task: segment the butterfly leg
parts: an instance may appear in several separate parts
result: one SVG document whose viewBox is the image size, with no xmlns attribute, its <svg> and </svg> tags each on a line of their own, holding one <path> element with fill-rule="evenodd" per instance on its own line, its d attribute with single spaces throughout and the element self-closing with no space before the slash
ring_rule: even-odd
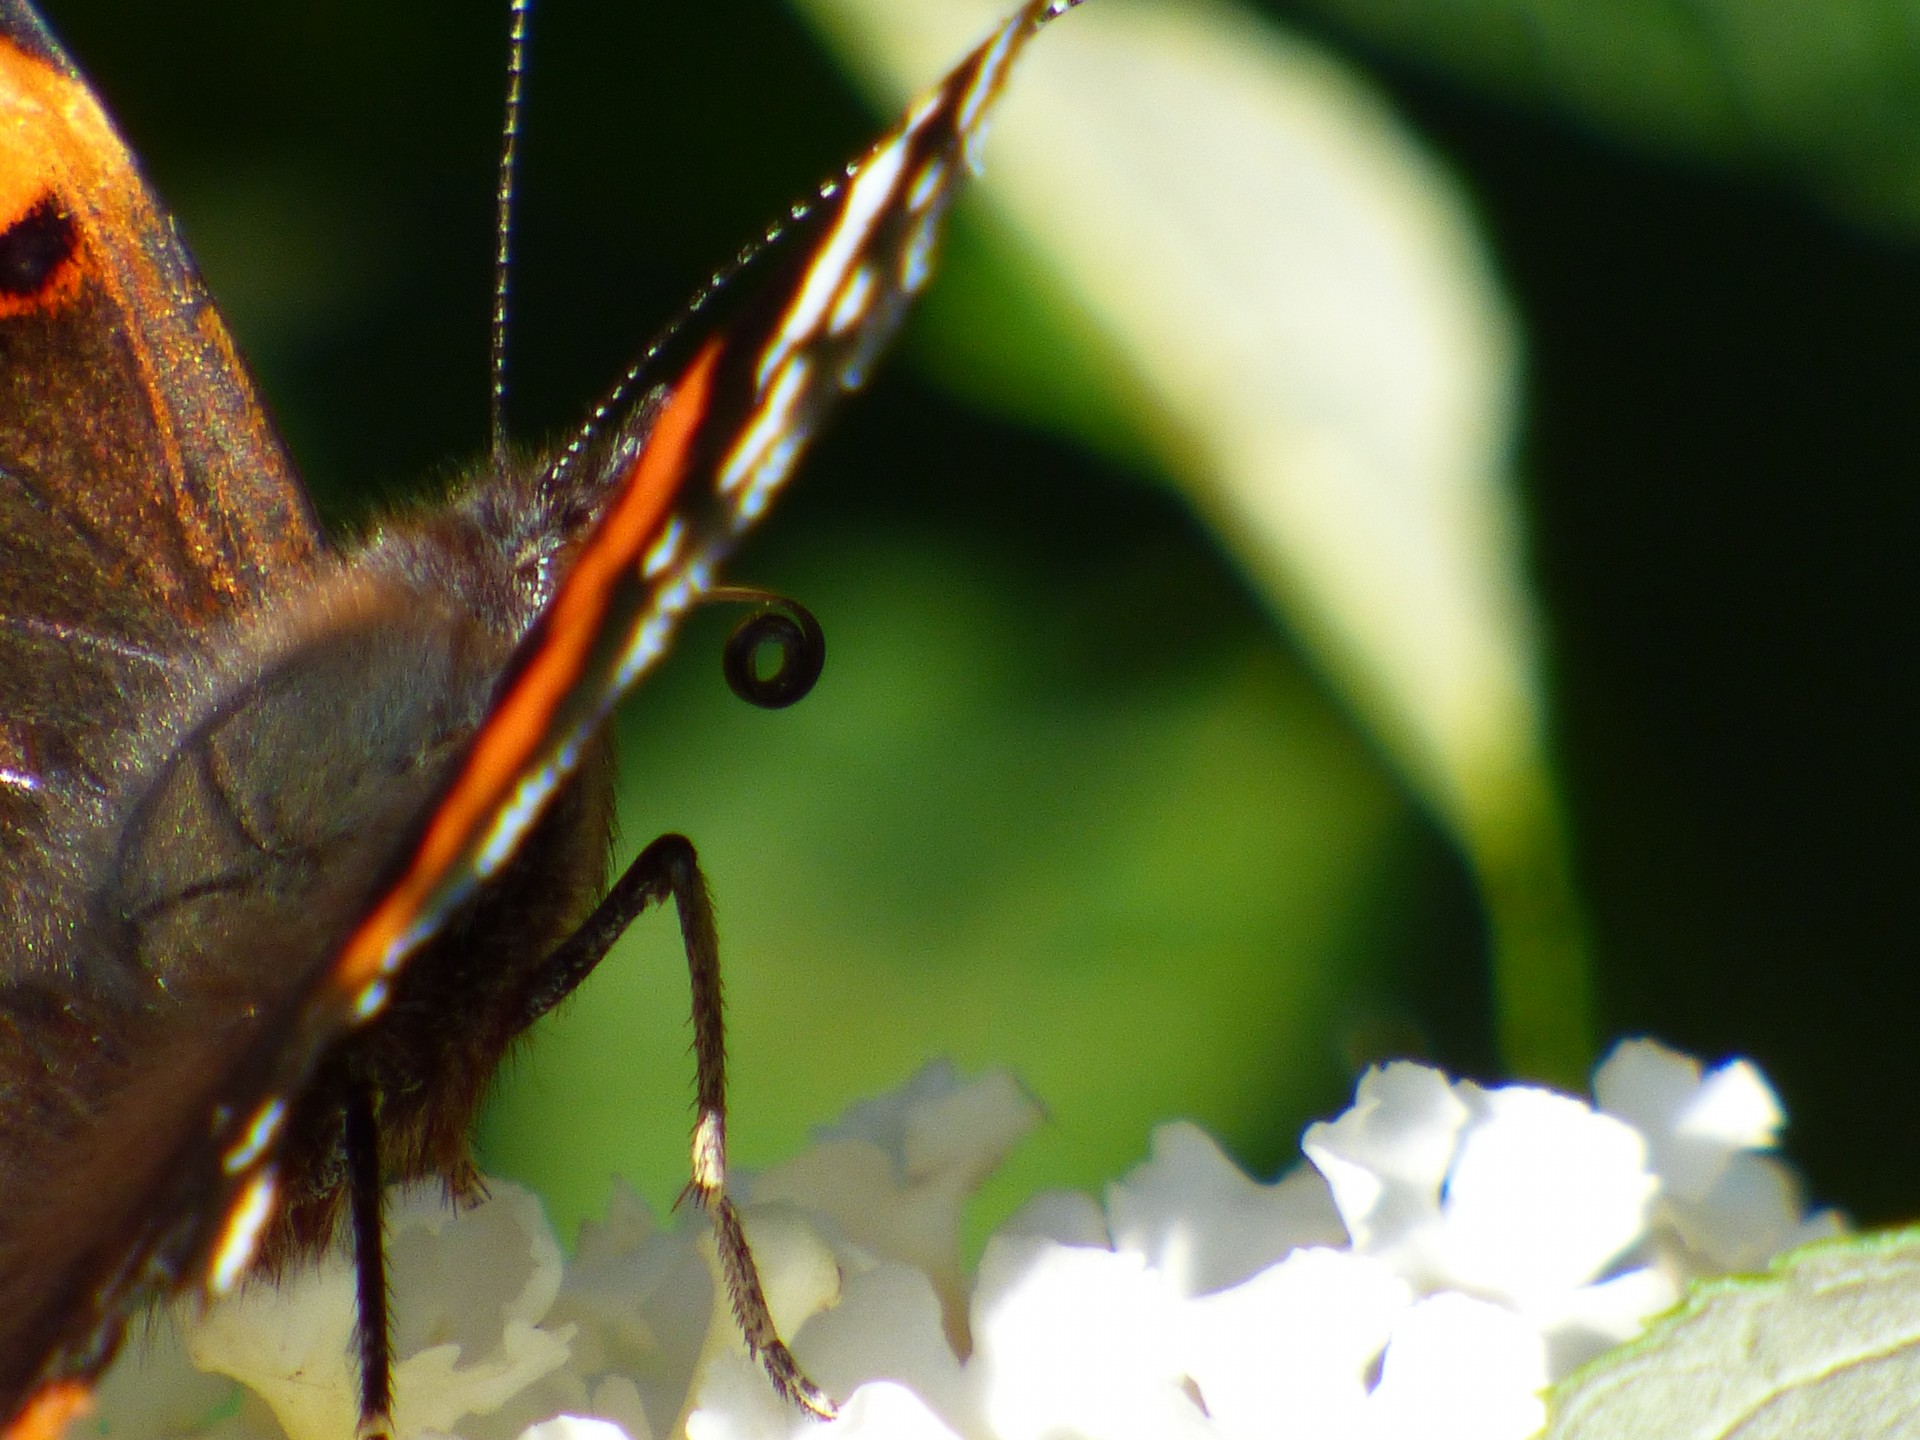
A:
<svg viewBox="0 0 1920 1440">
<path fill-rule="evenodd" d="M 359 1440 L 386 1436 L 391 1432 L 392 1368 L 389 1302 L 384 1249 L 383 1190 L 375 1096 L 371 1086 L 357 1080 L 350 1085 L 344 1109 L 344 1147 L 347 1159 L 350 1217 L 354 1246 L 358 1349 L 361 1386 Z"/>
<path fill-rule="evenodd" d="M 628 926 L 643 910 L 672 896 L 678 912 L 690 974 L 696 1067 L 697 1119 L 693 1135 L 691 1180 L 685 1194 L 712 1217 L 722 1273 L 732 1312 L 749 1347 L 783 1396 L 825 1419 L 836 1413 L 833 1402 L 809 1381 L 776 1331 L 741 1219 L 726 1190 L 726 1126 L 724 1021 L 717 930 L 709 891 L 693 845 L 686 837 L 671 833 L 652 842 L 635 858 L 587 920 L 542 965 L 529 989 L 528 1022 L 552 1008 L 586 978 Z"/>
</svg>

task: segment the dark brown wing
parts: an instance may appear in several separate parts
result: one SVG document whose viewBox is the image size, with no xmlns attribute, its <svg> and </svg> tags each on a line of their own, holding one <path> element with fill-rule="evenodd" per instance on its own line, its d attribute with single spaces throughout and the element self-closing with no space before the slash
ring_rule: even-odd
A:
<svg viewBox="0 0 1920 1440">
<path fill-rule="evenodd" d="M 320 544 L 307 502 L 230 337 L 173 230 L 90 91 L 25 0 L 0 0 L 0 892 L 8 888 L 16 847 L 33 842 L 37 789 L 57 774 L 101 775 L 115 767 L 117 736 L 137 722 L 156 664 L 188 630 L 267 592 L 278 576 L 305 569 Z"/>
<path fill-rule="evenodd" d="M 456 602 L 368 576 L 340 572 L 302 596 L 303 636 L 269 623 L 260 654 L 208 687 L 217 697 L 167 738 L 159 759 L 117 808 L 97 855 L 80 829 L 67 836 L 88 865 L 83 895 L 49 943 L 53 964 L 20 966 L 0 993 L 0 1417 L 48 1378 L 96 1373 L 139 1305 L 191 1282 L 207 1228 L 219 1222 L 223 1159 L 206 1145 L 231 1131 L 230 1096 L 252 1093 L 251 1073 L 275 1054 L 274 1016 L 297 1005 L 357 920 L 461 741 L 479 724 L 505 648 Z"/>
<path fill-rule="evenodd" d="M 153 1104 L 122 1092 L 124 1116 L 142 1127 L 131 1181 L 95 1167 L 104 1195 L 91 1204 L 128 1230 L 82 1244 L 84 1288 L 63 1293 L 36 1327 L 16 1331 L 16 1357 L 0 1332 L 0 1414 L 17 1407 L 22 1381 L 33 1395 L 7 1432 L 9 1440 L 38 1435 L 109 1358 L 128 1305 L 192 1271 L 215 1293 L 244 1277 L 280 1204 L 288 1127 L 328 1056 L 385 1015 L 408 966 L 457 909 L 498 878 L 592 754 L 612 705 L 650 670 L 738 537 L 764 514 L 833 401 L 860 381 L 926 274 L 937 228 L 1011 62 L 1039 26 L 1073 0 L 1033 0 L 982 45 L 865 156 L 824 188 L 740 278 L 745 298 L 717 325 L 685 326 L 638 368 L 552 466 L 514 489 L 513 504 L 553 517 L 572 564 L 488 690 L 479 728 L 437 767 L 404 821 L 353 827 L 378 838 L 341 871 L 328 867 L 287 954 L 268 957 L 287 982 L 256 988 L 245 1021 L 228 1013 L 229 1032 L 180 1036 L 190 1059 L 151 1066 L 179 1095 Z M 156 815 L 154 794 L 179 794 L 181 816 L 201 812 L 199 771 L 184 764 L 211 732 L 205 723 L 180 741 L 136 814 Z M 252 957 L 249 926 L 228 951 L 204 954 L 193 968 L 200 984 L 214 983 Z M 333 652 L 330 639 L 261 674 L 306 687 L 309 665 Z M 484 516 L 502 499 L 484 484 L 455 508 Z M 158 888 L 184 900 L 207 893 L 205 885 L 175 881 Z M 597 517 L 581 539 L 564 517 Z"/>
<path fill-rule="evenodd" d="M 321 544 L 305 499 L 230 338 L 170 225 L 93 96 L 25 0 L 0 0 L 0 1198 L 0 1280 L 7 1306 L 1 1388 L 17 1396 L 60 1344 L 86 1347 L 89 1336 L 59 1333 L 88 1314 L 101 1293 L 130 1293 L 151 1277 L 76 1269 L 60 1259 L 128 1218 L 110 1177 L 178 1144 L 205 1116 L 180 1113 L 200 1077 L 226 1062 L 222 1029 L 158 1019 L 141 1035 L 114 1026 L 152 1000 L 136 973 L 92 927 L 85 897 L 112 845 L 125 787 L 164 750 L 206 674 L 198 659 L 206 629 L 308 572 Z M 95 1082 L 139 1058 L 140 1085 L 110 1093 Z M 60 1138 L 89 1134 L 82 1153 L 60 1152 Z M 152 1247 L 120 1251 L 135 1269 Z"/>
</svg>

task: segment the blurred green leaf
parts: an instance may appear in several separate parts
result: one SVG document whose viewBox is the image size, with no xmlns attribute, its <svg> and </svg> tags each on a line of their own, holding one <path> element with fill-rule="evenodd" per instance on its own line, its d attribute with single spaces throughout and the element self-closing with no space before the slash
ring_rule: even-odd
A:
<svg viewBox="0 0 1920 1440">
<path fill-rule="evenodd" d="M 1644 146 L 1792 179 L 1847 212 L 1910 228 L 1920 221 L 1920 20 L 1903 0 L 1802 0 L 1802 4 L 1704 0 L 1682 5 L 1662 0 L 1475 0 L 1444 4 L 1386 0 L 1308 0 L 1313 7 L 1368 41 L 1448 72 L 1486 91 L 1570 115 L 1603 132 Z"/>
<path fill-rule="evenodd" d="M 979 1213 L 986 1226 L 1043 1186 L 1096 1187 L 1135 1161 L 1156 1118 L 1193 1113 L 1229 1135 L 1264 1126 L 1276 1105 L 1307 1114 L 1346 1084 L 1335 1037 L 1373 981 L 1358 941 L 1368 924 L 1363 898 L 1403 831 L 1405 809 L 1382 773 L 1305 678 L 1249 627 L 1201 654 L 1168 653 L 1153 665 L 1116 666 L 1093 688 L 1078 678 L 1113 601 L 1099 580 L 1033 587 L 984 545 L 882 534 L 805 547 L 786 577 L 824 619 L 833 649 L 821 687 L 795 710 L 770 717 L 742 706 L 719 685 L 711 623 L 688 635 L 668 670 L 640 696 L 623 748 L 636 778 L 621 802 L 627 848 L 670 828 L 698 838 L 726 938 L 735 1151 L 749 1168 L 785 1155 L 852 1097 L 882 1092 L 926 1062 L 929 1035 L 964 1067 L 1010 1066 L 1046 1105 L 1052 1123 L 995 1178 Z M 685 964 L 670 916 L 646 917 L 513 1069 L 489 1110 L 484 1145 L 488 1167 L 539 1177 L 561 1231 L 603 1207 L 610 1173 L 633 1175 L 659 1204 L 683 1183 L 690 1083 Z M 1153 587 L 1163 601 L 1197 603 L 1205 593 L 1177 580 Z"/>
<path fill-rule="evenodd" d="M 1333 60 L 1235 8 L 1106 0 L 1072 15 L 1033 47 L 997 121 L 984 189 L 995 207 L 982 229 L 1024 291 L 1019 306 L 1038 322 L 990 329 L 955 321 L 964 299 L 950 292 L 945 313 L 953 353 L 933 365 L 975 395 L 1079 434 L 1102 412 L 1129 415 L 1139 446 L 1174 476 L 1474 859 L 1494 923 L 1501 1036 L 1515 1071 L 1576 1084 L 1592 1056 L 1584 948 L 1545 751 L 1532 606 L 1522 578 L 1507 467 L 1518 385 L 1512 325 L 1464 205 L 1449 181 L 1363 83 Z M 895 99 L 994 20 L 996 3 L 810 0 L 805 8 Z M 1092 403 L 1088 377 L 1098 378 L 1118 401 Z"/>
</svg>

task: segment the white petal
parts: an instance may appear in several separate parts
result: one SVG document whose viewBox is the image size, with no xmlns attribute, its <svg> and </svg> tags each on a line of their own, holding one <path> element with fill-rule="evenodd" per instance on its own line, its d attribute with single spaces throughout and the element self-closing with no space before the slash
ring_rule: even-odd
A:
<svg viewBox="0 0 1920 1440">
<path fill-rule="evenodd" d="M 529 1427 L 521 1433 L 520 1440 L 631 1440 L 626 1431 L 616 1424 L 603 1420 L 563 1415 Z"/>
<path fill-rule="evenodd" d="M 903 1084 L 887 1095 L 850 1106 L 837 1123 L 820 1131 L 816 1140 L 855 1139 L 867 1141 L 893 1157 L 903 1174 L 923 1174 L 960 1165 L 990 1166 L 1041 1119 L 1040 1107 L 1007 1072 L 995 1072 L 964 1082 L 949 1060 L 929 1062 Z"/>
<path fill-rule="evenodd" d="M 76 1437 L 90 1432 L 126 1440 L 194 1435 L 205 1425 L 207 1417 L 230 1412 L 240 1391 L 237 1382 L 225 1375 L 208 1374 L 191 1364 L 183 1335 L 197 1322 L 198 1298 L 190 1298 L 155 1314 L 152 1325 L 136 1327 L 121 1358 L 106 1372 L 97 1395 L 97 1410 L 88 1429 L 72 1428 Z"/>
<path fill-rule="evenodd" d="M 1772 1156 L 1744 1153 L 1733 1155 L 1710 1189 L 1696 1201 L 1671 1203 L 1663 1212 L 1686 1245 L 1716 1273 L 1760 1269 L 1772 1257 L 1794 1244 L 1802 1222 L 1803 1206 L 1797 1177 L 1782 1163 Z"/>
<path fill-rule="evenodd" d="M 1644 1265 L 1569 1293 L 1558 1312 L 1533 1311 L 1526 1317 L 1541 1329 L 1546 1339 L 1549 1377 L 1557 1381 L 1599 1354 L 1638 1335 L 1652 1319 L 1679 1303 L 1682 1291 L 1667 1267 Z"/>
<path fill-rule="evenodd" d="M 1731 1148 L 1772 1148 L 1786 1117 L 1779 1099 L 1760 1071 L 1750 1062 L 1740 1058 L 1713 1068 L 1706 1074 L 1700 1092 L 1682 1120 L 1681 1132 L 1693 1136 L 1717 1139 Z"/>
<path fill-rule="evenodd" d="M 811 1319 L 792 1339 L 796 1355 L 811 1378 L 834 1396 L 848 1396 L 883 1381 L 910 1388 L 924 1408 L 958 1429 L 977 1429 L 978 1409 L 949 1339 L 948 1319 L 927 1275 L 906 1265 L 885 1264 L 847 1279 L 839 1304 Z M 964 1324 L 964 1311 L 952 1318 Z"/>
<path fill-rule="evenodd" d="M 1050 1239 L 1064 1245 L 1112 1249 L 1113 1243 L 1105 1211 L 1091 1196 L 1072 1191 L 1047 1191 L 1030 1199 L 995 1232 L 1006 1237 L 1032 1236 Z"/>
<path fill-rule="evenodd" d="M 1275 1184 L 1263 1185 L 1249 1177 L 1202 1130 L 1187 1121 L 1157 1127 L 1148 1161 L 1108 1188 L 1107 1206 L 1114 1249 L 1142 1254 L 1183 1295 L 1207 1293 L 1244 1281 L 1303 1245 L 1345 1245 L 1347 1236 L 1322 1175 L 1302 1165 Z"/>
<path fill-rule="evenodd" d="M 1370 1069 L 1360 1082 L 1354 1106 L 1334 1121 L 1309 1126 L 1301 1148 L 1328 1181 L 1335 1202 L 1357 1249 L 1372 1250 L 1404 1243 L 1438 1218 L 1440 1197 L 1468 1111 L 1439 1071 L 1407 1061 Z"/>
<path fill-rule="evenodd" d="M 1642 1234 L 1656 1183 L 1645 1167 L 1645 1145 L 1639 1133 L 1622 1121 L 1593 1112 L 1583 1102 L 1552 1092 L 1518 1085 L 1488 1092 L 1464 1083 L 1460 1090 L 1476 1099 L 1481 1115 L 1467 1129 L 1447 1185 L 1442 1253 L 1449 1281 L 1461 1289 L 1505 1297 L 1521 1307 L 1558 1307 L 1563 1294 L 1589 1282 Z"/>
<path fill-rule="evenodd" d="M 851 1396 L 834 1423 L 817 1431 L 823 1440 L 929 1440 L 960 1440 L 959 1436 L 930 1410 L 912 1390 L 885 1381 L 863 1386 Z"/>
<path fill-rule="evenodd" d="M 388 1257 L 394 1304 L 396 1428 L 402 1435 L 451 1430 L 466 1416 L 492 1412 L 563 1365 L 569 1352 L 567 1332 L 540 1325 L 560 1287 L 562 1257 L 537 1197 L 516 1184 L 495 1180 L 481 1204 L 455 1209 L 430 1187 L 410 1192 L 388 1207 Z M 277 1287 L 254 1285 L 216 1306 L 187 1335 L 195 1364 L 242 1380 L 271 1407 L 290 1440 L 333 1440 L 354 1430 L 358 1386 L 353 1364 L 353 1280 L 345 1254 L 337 1249 Z"/>
<path fill-rule="evenodd" d="M 700 1245 L 707 1228 L 697 1217 L 669 1232 L 658 1229 L 644 1203 L 626 1185 L 617 1183 L 606 1219 L 582 1224 L 577 1252 L 549 1318 L 574 1328 L 572 1369 L 594 1394 L 593 1413 L 619 1419 L 635 1430 L 634 1411 L 656 1418 L 655 1430 L 664 1430 L 681 1412 L 714 1315 L 712 1275 Z M 632 1404 L 600 1393 L 618 1379 L 637 1397 Z"/>
<path fill-rule="evenodd" d="M 982 1393 L 988 1421 L 999 1440 L 1037 1440 L 1061 1434 L 1097 1436 L 1104 1440 L 1200 1440 L 1210 1429 L 1183 1383 L 1175 1299 L 1161 1278 L 1136 1256 L 1121 1256 L 1105 1250 L 1063 1247 L 1044 1240 L 995 1238 L 981 1261 L 973 1313 L 976 1351 L 967 1369 Z"/>
<path fill-rule="evenodd" d="M 1776 1096 L 1757 1068 L 1743 1060 L 1730 1062 L 1702 1075 L 1700 1063 L 1645 1039 L 1619 1044 L 1595 1073 L 1594 1092 L 1600 1108 L 1633 1124 L 1647 1138 L 1652 1166 L 1668 1192 L 1687 1199 L 1699 1199 L 1714 1185 L 1732 1156 L 1739 1151 L 1773 1146 L 1785 1115 Z"/>
<path fill-rule="evenodd" d="M 1422 1301 L 1400 1317 L 1384 1359 L 1380 1380 L 1371 1400 L 1368 1433 L 1382 1438 L 1416 1436 L 1423 1440 L 1527 1440 L 1543 1427 L 1546 1413 L 1541 1393 L 1547 1382 L 1543 1345 L 1536 1331 L 1509 1310 L 1459 1294 L 1445 1294 Z"/>
<path fill-rule="evenodd" d="M 938 1063 L 923 1068 L 906 1086 L 881 1099 L 856 1105 L 804 1154 L 753 1179 L 749 1192 L 755 1202 L 781 1201 L 831 1219 L 847 1240 L 885 1258 L 909 1263 L 927 1271 L 943 1289 L 960 1289 L 959 1235 L 965 1207 L 980 1183 L 1042 1118 L 1038 1105 L 1004 1071 L 961 1084 L 948 1064 Z"/>
<path fill-rule="evenodd" d="M 1357 1422 L 1394 1321 L 1415 1299 L 1407 1284 L 1382 1264 L 1341 1250 L 1303 1249 L 1240 1286 L 1189 1302 L 1183 1309 L 1188 1372 L 1220 1434 L 1233 1440 L 1269 1435 L 1282 1415 L 1302 1435 L 1339 1434 Z"/>
</svg>

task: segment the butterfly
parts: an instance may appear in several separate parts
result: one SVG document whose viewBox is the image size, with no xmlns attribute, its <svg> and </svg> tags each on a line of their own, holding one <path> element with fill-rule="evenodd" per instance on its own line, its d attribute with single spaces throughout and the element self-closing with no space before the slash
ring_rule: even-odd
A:
<svg viewBox="0 0 1920 1440">
<path fill-rule="evenodd" d="M 717 567 L 776 498 L 830 405 L 864 378 L 928 273 L 939 225 L 1014 60 L 1035 32 L 1076 0 L 1030 0 L 908 111 L 904 119 L 699 294 L 569 439 L 530 463 L 511 463 L 503 443 L 442 506 L 392 518 L 352 547 L 330 543 L 192 262 L 94 95 L 26 0 L 0 0 L 0 927 L 0 1410 L 11 1436 L 49 1434 L 76 1408 L 145 1303 L 190 1288 L 214 1295 L 317 1252 L 345 1225 L 356 1253 L 363 1429 L 379 1429 L 392 1407 L 379 1204 L 386 1182 L 434 1177 L 461 1195 L 477 1184 L 467 1142 L 475 1111 L 507 1045 L 577 985 L 642 909 L 674 901 L 693 979 L 697 1095 L 690 1194 L 712 1216 L 733 1312 L 776 1387 L 804 1406 L 830 1413 L 776 1334 L 726 1185 L 725 1063 L 714 917 L 692 844 L 677 835 L 655 840 L 603 894 L 610 821 L 607 715 L 659 660 L 688 611 L 725 591 Z M 735 686 L 760 703 L 781 704 L 809 686 L 823 645 L 804 610 L 754 620 L 729 652 Z M 770 641 L 780 662 L 764 676 L 753 658 Z"/>
</svg>

